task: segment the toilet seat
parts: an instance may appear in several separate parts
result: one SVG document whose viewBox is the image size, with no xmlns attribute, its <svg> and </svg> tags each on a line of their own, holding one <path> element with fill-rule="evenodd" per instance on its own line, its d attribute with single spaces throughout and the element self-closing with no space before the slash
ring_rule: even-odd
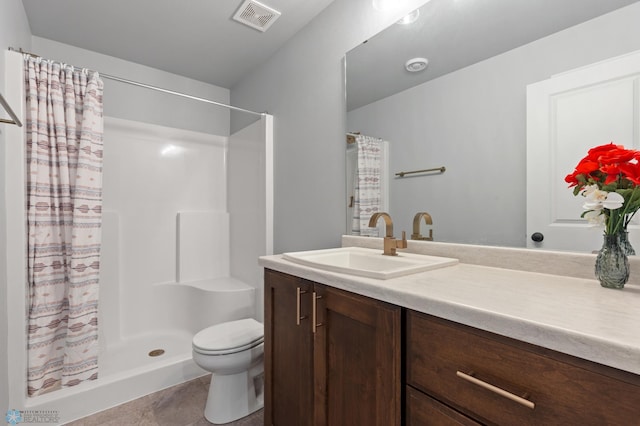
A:
<svg viewBox="0 0 640 426">
<path fill-rule="evenodd" d="M 193 339 L 193 348 L 196 352 L 207 355 L 222 355 L 235 353 L 247 350 L 259 345 L 264 342 L 264 325 L 253 319 L 249 318 L 215 325 L 204 329 L 197 333 Z"/>
<path fill-rule="evenodd" d="M 193 346 L 193 350 L 198 353 L 204 355 L 218 356 L 223 355 L 229 355 L 245 351 L 253 348 L 263 344 L 263 339 L 253 344 L 231 349 L 221 350 L 217 351 L 213 350 L 206 350 Z"/>
</svg>

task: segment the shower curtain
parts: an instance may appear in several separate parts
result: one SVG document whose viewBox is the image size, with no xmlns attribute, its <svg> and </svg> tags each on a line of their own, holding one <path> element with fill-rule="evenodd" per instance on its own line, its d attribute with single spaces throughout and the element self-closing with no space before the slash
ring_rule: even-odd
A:
<svg viewBox="0 0 640 426">
<path fill-rule="evenodd" d="M 381 160 L 382 140 L 377 138 L 361 135 L 355 135 L 357 147 L 357 164 L 355 176 L 354 203 L 352 227 L 352 234 L 364 236 L 378 236 L 378 232 L 377 228 L 369 228 L 368 223 L 371 216 L 380 210 L 381 196 Z"/>
<path fill-rule="evenodd" d="M 58 63 L 25 56 L 27 190 L 28 270 L 29 301 L 28 320 L 28 395 L 33 396 L 98 378 L 97 310 L 100 248 L 101 239 L 103 110 L 102 99 L 103 84 L 97 73 L 72 68 Z"/>
</svg>

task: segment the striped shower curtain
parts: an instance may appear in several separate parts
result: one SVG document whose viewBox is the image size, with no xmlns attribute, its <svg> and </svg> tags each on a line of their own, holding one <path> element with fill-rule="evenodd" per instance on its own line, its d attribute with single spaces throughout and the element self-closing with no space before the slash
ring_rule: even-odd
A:
<svg viewBox="0 0 640 426">
<path fill-rule="evenodd" d="M 371 216 L 380 210 L 381 200 L 381 160 L 382 140 L 377 138 L 361 135 L 355 136 L 357 147 L 357 164 L 355 176 L 354 203 L 352 226 L 352 234 L 364 236 L 378 236 L 378 232 L 377 228 L 369 228 L 368 223 Z"/>
<path fill-rule="evenodd" d="M 29 302 L 28 319 L 28 395 L 33 396 L 98 378 L 98 342 L 97 335 L 99 262 L 101 238 L 103 123 L 102 90 L 103 84 L 97 73 L 74 69 L 59 63 L 25 57 L 27 188 L 28 270 Z"/>
</svg>

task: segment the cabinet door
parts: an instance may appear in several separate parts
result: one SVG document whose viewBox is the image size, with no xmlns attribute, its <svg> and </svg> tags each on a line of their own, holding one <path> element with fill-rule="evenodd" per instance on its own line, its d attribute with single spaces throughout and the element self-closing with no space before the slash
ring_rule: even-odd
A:
<svg viewBox="0 0 640 426">
<path fill-rule="evenodd" d="M 315 425 L 328 425 L 332 426 L 349 425 L 386 426 L 401 425 L 401 311 L 399 307 L 315 283 L 313 297 L 317 303 L 316 330 L 314 334 L 315 382 Z"/>
<path fill-rule="evenodd" d="M 265 269 L 265 425 L 284 426 L 304 426 L 313 424 L 313 343 L 309 320 L 309 312 L 312 283 L 296 277 Z M 297 320 L 299 314 L 303 319 Z M 296 290 L 300 289 L 301 295 Z"/>
</svg>

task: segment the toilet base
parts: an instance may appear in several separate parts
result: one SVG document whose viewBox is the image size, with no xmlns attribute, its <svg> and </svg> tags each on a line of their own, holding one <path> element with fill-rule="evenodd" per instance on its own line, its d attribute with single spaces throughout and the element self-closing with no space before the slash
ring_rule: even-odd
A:
<svg viewBox="0 0 640 426">
<path fill-rule="evenodd" d="M 263 374 L 257 369 L 250 370 L 231 375 L 212 375 L 204 416 L 210 422 L 214 424 L 225 424 L 249 415 L 262 408 L 264 404 L 263 391 Z"/>
</svg>

